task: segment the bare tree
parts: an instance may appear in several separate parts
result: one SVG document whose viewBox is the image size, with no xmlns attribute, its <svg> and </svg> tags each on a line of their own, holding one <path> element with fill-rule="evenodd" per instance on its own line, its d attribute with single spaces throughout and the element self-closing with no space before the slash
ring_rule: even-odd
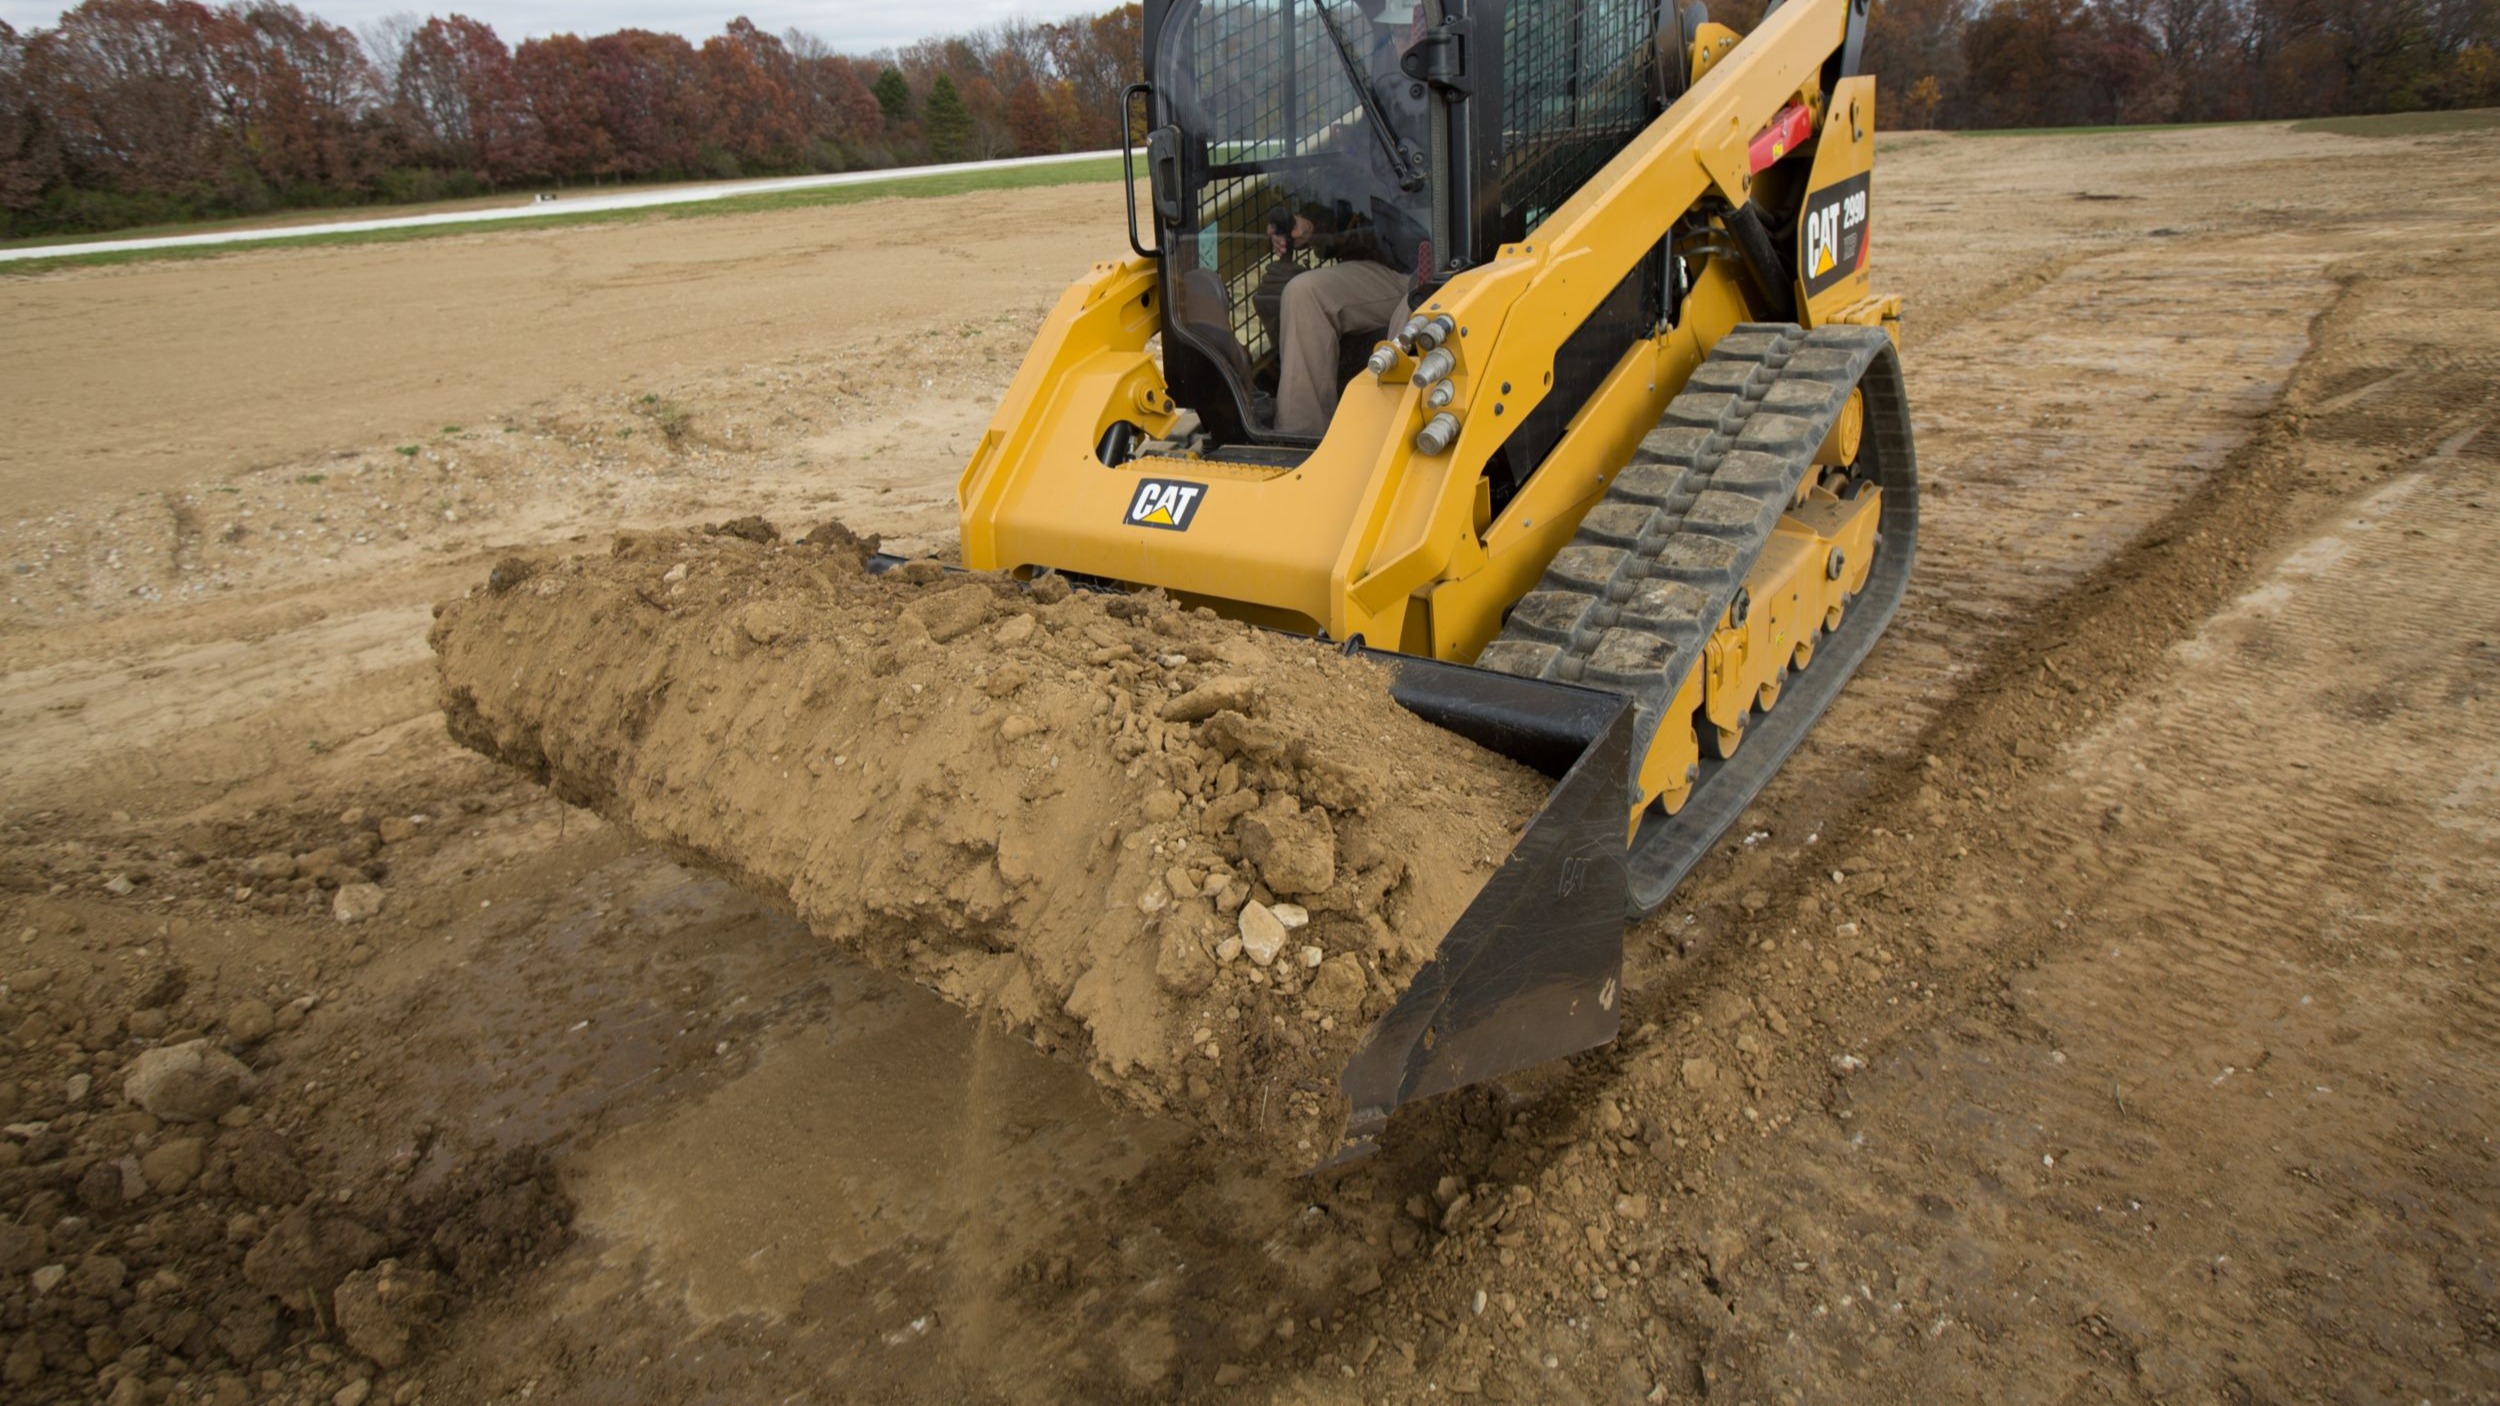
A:
<svg viewBox="0 0 2500 1406">
<path fill-rule="evenodd" d="M 378 91 L 387 95 L 396 91 L 402 61 L 409 44 L 425 21 L 414 12 L 400 11 L 384 15 L 358 28 L 356 32 L 369 61 L 376 73 Z"/>
<path fill-rule="evenodd" d="M 793 26 L 785 30 L 782 36 L 782 43 L 792 57 L 804 63 L 812 62 L 833 56 L 835 52 L 824 39 L 813 33 Z"/>
</svg>

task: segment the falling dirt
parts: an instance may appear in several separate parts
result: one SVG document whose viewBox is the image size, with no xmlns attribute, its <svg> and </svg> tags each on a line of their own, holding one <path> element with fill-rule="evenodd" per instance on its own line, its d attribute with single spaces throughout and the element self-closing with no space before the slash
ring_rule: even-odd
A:
<svg viewBox="0 0 2500 1406">
<path fill-rule="evenodd" d="M 478 591 L 443 606 L 433 631 L 451 734 L 639 835 L 717 866 L 872 967 L 912 979 L 1083 1065 L 1130 1108 L 1196 1123 L 1227 1150 L 1280 1174 L 1306 1170 L 1337 1151 L 1349 1113 L 1335 1074 L 1437 948 L 1545 797 L 1544 778 L 1420 721 L 1391 700 L 1385 667 L 1149 596 L 1125 598 L 913 566 L 873 575 L 857 538 L 833 525 L 794 543 L 755 518 L 711 532 L 630 535 L 603 557 L 506 558 Z"/>
<path fill-rule="evenodd" d="M 771 579 L 817 550 L 679 533 L 693 522 L 842 520 L 913 555 L 949 551 L 952 479 L 1058 285 L 1118 243 L 1117 212 L 1076 190 L 152 266 L 11 282 L 7 475 L 28 488 L 0 535 L 0 1209 L 0 1397 L 12 1402 L 1365 1401 L 2491 1400 L 2500 1393 L 2491 920 L 2500 903 L 2500 608 L 2486 560 L 2500 513 L 2500 258 L 2492 131 L 2370 140 L 2267 126 L 2040 138 L 1902 137 L 1885 147 L 1877 267 L 1910 300 L 1905 352 L 1930 494 L 1912 600 L 1821 728 L 1669 907 L 1628 938 L 1623 1040 L 1578 1061 L 1408 1109 L 1374 1160 L 1328 1181 L 1276 1178 L 813 931 L 449 740 L 425 638 L 435 601 L 487 616 L 566 600 L 480 588 L 508 558 L 698 606 L 734 566 Z M 1133 710 L 1233 663 L 1056 656 L 1065 737 L 1128 663 Z M 740 720 L 730 685 L 817 647 L 738 634 L 705 715 Z M 1142 809 L 1165 752 L 1137 753 L 1104 793 Z M 920 674 L 984 724 L 1035 708 Z M 971 639 L 1056 610 L 996 595 Z M 770 750 L 720 762 L 779 787 Z"/>
</svg>

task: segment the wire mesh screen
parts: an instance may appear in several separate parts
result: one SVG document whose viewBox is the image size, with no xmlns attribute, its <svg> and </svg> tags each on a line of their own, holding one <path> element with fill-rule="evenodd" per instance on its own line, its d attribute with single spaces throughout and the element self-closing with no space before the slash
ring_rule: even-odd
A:
<svg viewBox="0 0 2500 1406">
<path fill-rule="evenodd" d="M 1521 240 L 1578 190 L 1657 115 L 1647 67 L 1656 29 L 1656 0 L 1510 0 L 1503 15 L 1503 94 L 1499 241 Z M 1575 416 L 1628 349 L 1660 316 L 1662 255 L 1641 262 L 1567 340 L 1556 356 L 1552 390 L 1506 440 L 1494 477 L 1497 508 L 1542 465 Z"/>
<path fill-rule="evenodd" d="M 1313 156 L 1340 130 L 1363 119 L 1346 69 L 1308 0 L 1202 0 L 1188 20 L 1181 57 L 1188 79 L 1183 122 L 1206 141 L 1204 177 L 1192 194 L 1185 256 L 1222 290 L 1224 323 L 1252 360 L 1271 350 L 1272 333 L 1254 308 L 1252 294 L 1274 257 L 1265 224 L 1268 211 L 1289 195 L 1275 173 L 1257 167 Z"/>
<path fill-rule="evenodd" d="M 1537 226 L 1630 140 L 1655 115 L 1644 63 L 1656 29 L 1656 0 L 1514 0 L 1505 7 L 1503 26 L 1504 139 L 1501 159 L 1502 241 L 1518 240 Z"/>
<path fill-rule="evenodd" d="M 1434 194 L 1421 180 L 1432 139 L 1428 91 L 1399 65 L 1429 33 L 1423 0 L 1173 0 L 1154 40 L 1155 81 L 1182 136 L 1180 219 L 1162 232 L 1169 340 L 1184 364 L 1230 385 L 1248 425 L 1265 424 L 1280 383 L 1277 347 L 1287 277 L 1330 257 L 1369 260 L 1410 276 L 1420 262 Z M 1502 240 L 1518 239 L 1576 191 L 1655 116 L 1647 69 L 1659 0 L 1486 0 L 1479 21 L 1500 24 L 1501 42 L 1488 45 L 1471 101 L 1488 105 L 1475 140 L 1494 146 L 1491 170 L 1469 157 L 1465 176 L 1499 180 L 1496 231 Z M 1624 316 L 1596 319 L 1581 357 L 1599 375 L 1640 328 L 1639 312 L 1655 302 L 1653 275 L 1630 281 L 1633 301 Z M 1556 415 L 1584 400 L 1587 386 L 1561 384 L 1577 362 L 1557 364 Z M 1453 207 L 1480 212 L 1475 190 L 1439 191 Z M 1292 252 L 1271 236 L 1270 217 L 1312 252 Z M 1337 326 L 1342 346 L 1387 330 Z M 1534 464 L 1548 446 L 1523 444 L 1517 463 Z M 1486 130 L 1498 115 L 1499 142 Z"/>
</svg>

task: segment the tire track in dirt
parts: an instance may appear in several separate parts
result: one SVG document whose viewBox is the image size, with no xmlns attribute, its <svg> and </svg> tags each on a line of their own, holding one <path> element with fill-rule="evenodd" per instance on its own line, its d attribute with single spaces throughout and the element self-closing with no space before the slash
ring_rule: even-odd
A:
<svg viewBox="0 0 2500 1406">
<path fill-rule="evenodd" d="M 2121 252 L 2126 245 L 2097 243 L 2067 250 L 2003 276 L 1971 292 L 1941 297 L 1930 304 L 1904 308 L 1904 350 L 1911 359 L 1923 354 L 1929 342 L 1957 330 L 1965 324 L 2032 297 L 2082 264 Z"/>
<path fill-rule="evenodd" d="M 2231 246 L 2160 266 L 2116 256 L 2084 259 L 2022 301 L 1962 322 L 1921 349 L 1911 372 L 1923 478 L 1920 560 L 1903 606 L 1885 639 L 1743 824 L 1725 874 L 1738 898 L 1816 860 L 1814 837 L 1913 748 L 2005 642 L 2018 636 L 2045 603 L 2069 592 L 2200 489 L 2267 414 L 2307 346 L 2304 327 L 2335 295 L 2325 250 Z M 1634 940 L 1646 958 L 1687 944 L 1693 934 L 1673 917 L 1705 905 L 1709 889 L 1694 885 Z M 2043 364 L 2071 371 L 2061 388 L 2043 390 L 2037 376 Z M 1648 977 L 1637 963 L 1629 974 L 1636 987 Z"/>
<path fill-rule="evenodd" d="M 2112 855 L 2087 880 L 2145 873 L 2165 880 L 2114 887 L 2096 907 L 2104 923 L 2180 932 L 2180 941 L 2151 948 L 2142 960 L 2177 977 L 2186 994 L 2156 1003 L 2134 1033 L 2155 1054 L 2194 1048 L 2211 1038 L 2214 988 L 2226 988 L 2293 935 L 2314 927 L 2297 955 L 2330 965 L 2415 960 L 2403 930 L 2454 903 L 2447 850 L 2472 839 L 2441 836 L 2433 805 L 2454 791 L 2457 774 L 2500 762 L 2500 718 L 2468 691 L 2470 654 L 2448 630 L 2500 624 L 2500 582 L 2473 568 L 2493 504 L 2480 466 L 2459 456 L 2488 430 L 2478 421 L 2451 435 L 2420 466 L 2356 503 L 2343 521 L 2288 555 L 2264 583 L 2172 652 L 2168 680 L 2074 748 L 2078 816 L 2097 816 L 2111 833 L 2170 837 L 2102 844 Z M 2453 992 L 2476 1039 L 2500 1035 L 2469 984 Z"/>
<path fill-rule="evenodd" d="M 2495 843 L 2437 834 L 2434 813 L 2460 767 L 2500 763 L 2500 705 L 2445 700 L 2460 664 L 2449 622 L 2500 620 L 2500 582 L 2474 568 L 2500 515 L 2487 474 L 2445 453 L 2378 491 L 2170 653 L 2155 677 L 2022 796 L 2030 824 L 2001 865 L 1970 874 L 1935 906 L 1978 905 L 2007 872 L 2055 874 L 2074 907 L 2037 968 L 2015 976 L 1998 1019 L 1919 1033 L 1884 1055 L 1782 1148 L 1747 1149 L 1696 1217 L 1744 1236 L 1722 1280 L 1740 1309 L 1713 1365 L 1734 1380 L 1838 1381 L 1866 1375 L 1870 1344 L 1919 1335 L 1938 1349 L 1893 1382 L 1947 1392 L 1974 1379 L 2034 1383 L 2033 1400 L 2132 1388 L 2156 1397 L 2286 1397 L 2318 1391 L 2472 1399 L 2500 1385 L 2487 1286 L 2500 1214 L 2488 1201 L 2500 1122 L 2484 1092 L 2500 1068 L 2500 1021 L 2475 992 L 2488 983 Z M 2416 679 L 2392 710 L 2357 720 L 2348 679 Z M 1982 1245 L 2063 1242 L 2056 1262 L 2013 1263 Z"/>
<path fill-rule="evenodd" d="M 1400 1395 L 1455 1383 L 1537 1400 L 1565 1379 L 1595 1394 L 1622 1369 L 1667 1400 L 1704 1388 L 1762 1395 L 1820 1380 L 1805 1399 L 1828 1399 L 1860 1379 L 1886 1382 L 1883 1399 L 1935 1391 L 1962 1398 L 2036 1384 L 2038 1400 L 2060 1394 L 2043 1350 L 2013 1351 L 1976 1368 L 1895 1317 L 1805 1350 L 1843 1298 L 1831 1246 L 1905 1235 L 1955 1211 L 1928 1194 L 1933 1159 L 1907 1165 L 1882 1216 L 1857 1204 L 1866 1166 L 1802 1182 L 1796 1168 L 1819 1137 L 1847 1149 L 1857 1128 L 1849 1070 L 2039 1028 L 2022 995 L 2052 985 L 2023 972 L 2073 943 L 2077 912 L 2114 885 L 2110 870 L 2077 859 L 2108 813 L 2070 795 L 2047 797 L 2036 773 L 2058 744 L 2129 701 L 2168 718 L 2140 667 L 2250 585 L 2261 558 L 2355 486 L 2383 480 L 2493 404 L 2487 312 L 2449 307 L 2455 268 L 2500 265 L 2500 246 L 2485 238 L 2443 262 L 2382 258 L 2338 271 L 2346 293 L 2315 323 L 2313 349 L 2252 441 L 2124 551 L 2027 610 L 1910 749 L 1858 779 L 1856 804 L 1825 810 L 1823 862 L 1706 873 L 1691 886 L 1705 921 L 1679 937 L 1701 956 L 1631 1003 L 1638 1029 L 1617 1048 L 1582 1061 L 1565 1090 L 1521 1116 L 1489 1108 L 1448 1117 L 1478 1199 L 1508 1183 L 1538 1208 L 1526 1231 L 1494 1236 L 1463 1224 L 1400 1289 L 1424 1366 Z M 2009 1186 L 2025 1166 L 2045 1172 L 2030 1111 L 1947 1093 L 1970 1070 L 1927 1062 L 1904 1077 L 1901 1105 L 1930 1119 L 1921 1130 Z M 2018 1311 L 2042 1285 L 2000 1273 L 2074 1240 L 2064 1221 L 2013 1218 L 1996 1207 L 1972 1216 L 1917 1272 L 2018 1295 L 1997 1314 Z M 2175 1386 L 2220 1359 L 2203 1345 L 2135 1369 L 2123 1313 L 2086 1305 L 2076 1373 L 2112 1363 Z M 2432 369 L 2376 419 L 2316 423 L 2310 407 L 2352 385 L 2408 363 Z M 2201 980 L 2227 984 L 2277 961 L 2257 920 L 2186 961 Z M 1506 1327 L 1445 1315 L 1478 1284 L 1532 1287 Z M 2298 1349 L 2268 1331 L 2288 1290 L 2226 1310 L 2243 1338 L 2286 1359 Z M 2469 697 L 2492 668 L 2472 644 L 2428 692 Z M 2486 1303 L 2484 1265 L 2437 1262 L 2460 1303 Z M 1811 1270 L 1823 1299 L 1771 1313 L 1783 1281 Z M 2229 1031 L 2240 1006 L 2190 1000 L 2183 1009 Z M 2354 1285 L 2419 1269 L 2382 1257 L 2345 1276 Z M 2101 1038 L 2132 1051 L 2130 1022 L 2089 1011 Z M 1746 898 L 1751 920 L 1722 917 L 1749 876 L 1773 888 Z M 2253 806 L 2257 831 L 2318 812 Z M 2478 1025 L 2455 1039 L 2487 1060 L 2491 1041 Z M 1737 1265 L 1771 1285 L 1767 1300 L 1738 1285 Z M 1778 786 L 1835 773 L 1793 763 Z M 2259 849 L 2223 863 L 2263 874 Z M 2449 1185 L 2472 1185 L 2485 1166 L 2452 1171 Z M 2211 764 L 2262 765 L 2263 748 Z M 2425 1118 L 2452 1124 L 2461 1108 L 2450 1102 Z M 2452 618 L 2435 610 L 2416 623 L 2435 630 Z M 2188 1193 L 2228 1196 L 2228 1178 Z M 2182 765 L 2184 786 L 2216 773 Z"/>
<path fill-rule="evenodd" d="M 2250 250 L 2222 249 L 2152 266 L 2117 257 L 2084 262 L 2020 302 L 1968 322 L 1921 350 L 1912 384 L 1927 483 L 1918 573 L 1893 634 L 1902 651 L 1923 655 L 1930 667 L 1867 669 L 1853 687 L 1898 740 L 1933 716 L 1937 702 L 2044 601 L 2069 589 L 2192 493 L 2246 436 L 2275 399 L 2305 349 L 2303 326 L 2332 296 L 2323 251 L 2256 255 Z M 2068 378 L 2041 386 L 2044 366 Z"/>
</svg>

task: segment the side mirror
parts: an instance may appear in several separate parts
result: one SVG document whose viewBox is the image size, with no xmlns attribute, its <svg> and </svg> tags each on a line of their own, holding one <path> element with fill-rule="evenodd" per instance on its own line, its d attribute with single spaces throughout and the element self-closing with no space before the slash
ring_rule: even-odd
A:
<svg viewBox="0 0 2500 1406">
<path fill-rule="evenodd" d="M 1669 0 L 1661 9 L 1653 56 L 1656 64 L 1651 74 L 1652 94 L 1662 109 L 1672 106 L 1690 86 L 1693 41 L 1701 25 L 1708 22 L 1708 10 L 1701 0 L 1679 5 L 1676 0 Z"/>
<path fill-rule="evenodd" d="M 1162 237 L 1159 233 L 1156 246 L 1150 248 L 1142 241 L 1138 218 L 1135 160 L 1138 148 L 1132 135 L 1153 118 L 1154 90 L 1150 84 L 1135 81 L 1122 88 L 1119 105 L 1122 139 L 1123 189 L 1130 247 L 1141 257 L 1160 258 Z M 1151 203 L 1165 226 L 1178 222 L 1177 129 L 1168 127 L 1148 132 L 1147 141 Z M 1141 98 L 1146 102 L 1143 121 L 1139 120 L 1136 105 Z M 1167 159 L 1173 168 L 1168 187 L 1163 169 Z"/>
</svg>

